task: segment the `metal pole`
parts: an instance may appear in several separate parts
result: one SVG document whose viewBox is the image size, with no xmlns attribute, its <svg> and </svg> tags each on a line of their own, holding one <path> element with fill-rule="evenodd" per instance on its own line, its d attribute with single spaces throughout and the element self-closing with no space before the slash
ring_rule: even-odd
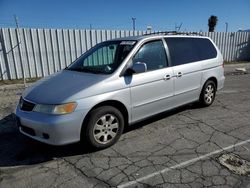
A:
<svg viewBox="0 0 250 188">
<path fill-rule="evenodd" d="M 18 40 L 17 42 L 19 47 L 20 53 L 22 53 L 21 50 L 20 46 L 19 46 L 21 43 L 21 41 L 19 41 L 20 39 L 19 26 L 18 19 L 16 15 L 14 15 L 14 18 L 17 30 Z M 25 67 L 22 68 L 23 74 L 23 80 L 24 86 L 26 89 L 27 84 L 26 86 L 25 72 Z M 21 61 L 22 63 L 22 59 L 21 57 Z"/>
<path fill-rule="evenodd" d="M 135 24 L 136 18 L 132 17 L 133 27 L 133 31 L 135 31 Z"/>
<path fill-rule="evenodd" d="M 228 22 L 225 22 L 226 26 L 226 32 L 228 32 Z"/>
</svg>

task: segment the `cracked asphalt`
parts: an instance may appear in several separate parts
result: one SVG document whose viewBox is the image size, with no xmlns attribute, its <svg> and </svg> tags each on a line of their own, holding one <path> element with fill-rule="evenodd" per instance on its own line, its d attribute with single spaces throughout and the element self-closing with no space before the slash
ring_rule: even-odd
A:
<svg viewBox="0 0 250 188">
<path fill-rule="evenodd" d="M 0 90 L 0 187 L 4 188 L 13 187 L 23 188 L 30 187 L 82 187 L 86 188 L 99 187 L 196 187 L 250 187 L 250 176 L 243 176 L 235 174 L 218 162 L 218 156 L 227 153 L 233 153 L 250 162 L 250 145 L 248 141 L 250 137 L 250 73 L 242 75 L 227 75 L 224 89 L 218 92 L 214 104 L 207 108 L 200 108 L 194 104 L 188 105 L 156 116 L 127 128 L 118 143 L 107 149 L 100 151 L 93 151 L 86 146 L 78 144 L 58 147 L 46 145 L 32 140 L 20 134 L 15 125 L 11 113 L 15 107 L 22 89 L 22 85 L 11 86 Z M 234 145 L 245 141 L 245 143 L 234 147 Z M 214 151 L 221 151 L 213 154 Z"/>
</svg>

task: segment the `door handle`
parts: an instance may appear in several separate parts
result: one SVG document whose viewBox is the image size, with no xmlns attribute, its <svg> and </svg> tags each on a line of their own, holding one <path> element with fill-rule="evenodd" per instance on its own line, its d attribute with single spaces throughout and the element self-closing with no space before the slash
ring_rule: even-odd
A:
<svg viewBox="0 0 250 188">
<path fill-rule="evenodd" d="M 167 81 L 165 80 L 170 80 L 171 78 L 171 76 L 169 75 L 165 75 L 163 79 L 163 80 Z"/>
<path fill-rule="evenodd" d="M 182 73 L 180 72 L 178 72 L 176 76 L 178 77 L 182 77 Z"/>
</svg>

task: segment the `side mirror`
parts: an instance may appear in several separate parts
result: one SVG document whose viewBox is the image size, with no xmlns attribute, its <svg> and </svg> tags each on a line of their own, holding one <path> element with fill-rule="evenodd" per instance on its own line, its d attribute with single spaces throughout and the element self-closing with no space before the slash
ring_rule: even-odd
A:
<svg viewBox="0 0 250 188">
<path fill-rule="evenodd" d="M 145 63 L 141 62 L 137 62 L 133 64 L 132 68 L 131 68 L 134 73 L 142 73 L 147 71 L 147 65 Z"/>
</svg>

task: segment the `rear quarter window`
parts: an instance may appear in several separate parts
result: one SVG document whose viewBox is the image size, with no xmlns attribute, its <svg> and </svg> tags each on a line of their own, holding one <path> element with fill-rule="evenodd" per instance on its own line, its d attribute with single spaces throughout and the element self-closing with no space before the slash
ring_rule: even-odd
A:
<svg viewBox="0 0 250 188">
<path fill-rule="evenodd" d="M 169 49 L 170 54 L 171 62 L 174 66 L 193 62 L 198 61 L 215 58 L 217 56 L 217 52 L 214 46 L 209 39 L 203 38 L 194 38 L 176 37 L 170 38 L 165 38 L 166 41 Z"/>
<path fill-rule="evenodd" d="M 194 42 L 198 52 L 199 58 L 199 60 L 203 60 L 215 58 L 217 55 L 217 51 L 214 46 L 209 39 L 199 38 L 200 39 L 195 39 Z"/>
</svg>

